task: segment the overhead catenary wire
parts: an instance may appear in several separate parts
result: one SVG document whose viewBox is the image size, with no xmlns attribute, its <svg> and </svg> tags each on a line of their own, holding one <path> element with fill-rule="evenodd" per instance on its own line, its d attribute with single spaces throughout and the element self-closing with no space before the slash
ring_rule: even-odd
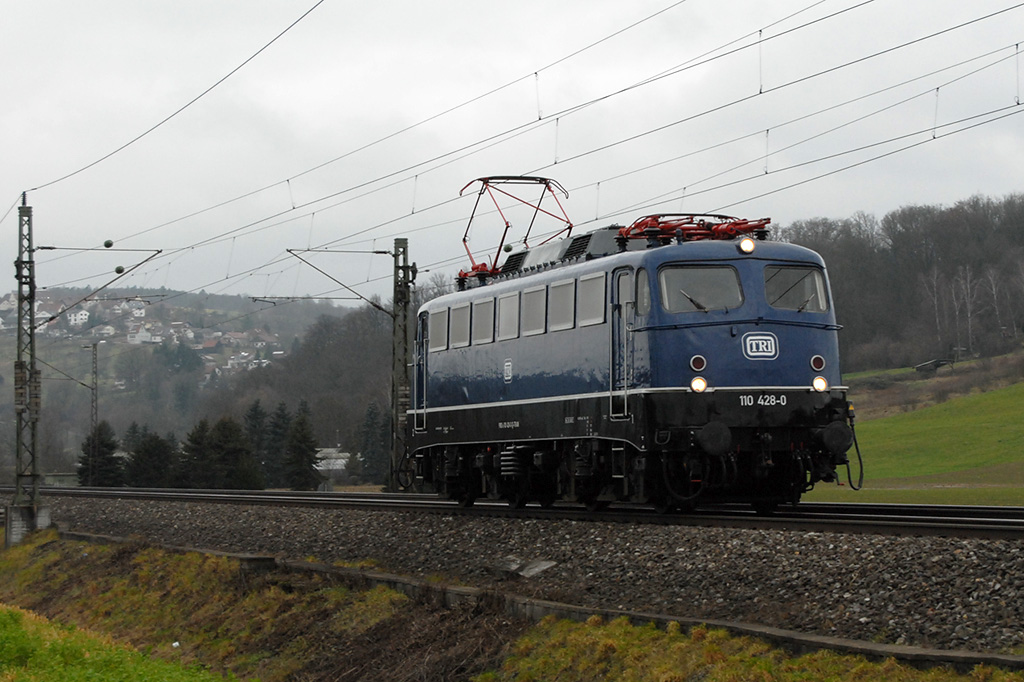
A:
<svg viewBox="0 0 1024 682">
<path fill-rule="evenodd" d="M 1024 2 L 966 21 L 838 65 L 833 66 L 769 89 L 765 92 L 774 92 L 806 81 L 895 51 L 999 15 L 1017 8 L 1024 6 Z M 429 160 L 383 176 L 351 186 L 342 190 L 308 201 L 298 208 L 309 206 L 354 190 L 364 188 L 380 180 L 388 179 L 455 154 L 471 149 L 477 145 L 492 142 L 503 136 L 515 133 L 526 127 L 531 127 L 539 122 L 533 121 L 511 128 L 498 134 L 490 136 L 471 145 L 465 145 L 445 154 L 438 155 Z M 614 96 L 681 72 L 696 65 L 688 65 L 659 75 L 652 79 L 646 79 L 627 87 L 549 115 L 541 123 L 552 120 L 556 121 L 581 109 Z M 643 134 L 652 134 L 668 127 L 719 111 L 725 108 L 758 96 L 763 93 L 757 93 L 734 101 L 720 107 L 715 107 L 686 118 L 680 119 L 660 128 L 649 131 Z M 869 0 L 804 24 L 771 37 L 775 38 L 812 25 L 864 5 L 874 0 Z M 604 147 L 591 150 L 573 159 L 600 151 Z M 529 170 L 526 174 L 532 174 L 547 167 Z M 557 162 L 564 165 L 569 159 L 561 159 Z M 430 170 L 418 172 L 421 176 Z M 624 141 L 635 139 L 640 136 L 635 136 Z M 735 50 L 749 48 L 749 45 Z M 283 214 L 279 213 L 271 217 L 277 217 Z"/>
<path fill-rule="evenodd" d="M 365 187 L 384 179 L 395 176 L 428 163 L 436 161 L 452 154 L 470 150 L 476 145 L 481 145 L 490 142 L 496 144 L 501 142 L 503 136 L 510 136 L 516 133 L 517 130 L 529 126 L 518 126 L 518 127 L 490 137 L 471 145 L 467 145 L 453 151 L 426 161 L 411 167 L 377 178 L 373 180 L 355 185 L 334 193 L 319 197 L 315 199 L 296 206 L 293 200 L 291 211 L 307 207 L 351 191 Z M 608 39 L 642 23 L 655 16 L 682 3 L 683 2 L 676 2 L 663 10 L 654 14 L 650 15 L 646 18 L 614 33 L 607 37 L 595 42 L 584 48 L 553 62 L 544 69 L 549 68 L 578 54 Z M 223 238 L 229 235 L 244 231 L 250 227 L 254 227 L 262 222 L 287 215 L 291 210 L 283 210 L 263 218 L 258 221 L 252 222 L 230 231 L 226 233 L 222 233 L 219 238 Z M 568 115 L 594 103 L 605 99 L 618 93 L 612 93 L 611 95 L 607 95 L 560 112 L 561 115 Z M 667 74 L 660 74 L 652 78 L 646 79 L 635 84 L 629 88 L 619 91 L 619 93 L 624 92 L 635 87 L 641 87 L 641 86 L 672 74 L 680 72 L 677 70 Z M 218 236 L 214 236 L 182 248 L 196 248 L 205 244 L 214 243 L 218 242 Z M 166 226 L 179 221 L 175 220 L 134 234 L 122 239 L 128 239 L 135 237 L 163 226 Z M 850 10 L 852 8 L 846 8 L 821 19 L 802 25 L 807 26 Z M 821 0 L 800 11 L 789 15 L 789 17 L 795 16 L 804 11 L 821 3 Z M 867 4 L 874 0 L 866 0 L 854 6 L 857 7 Z M 250 196 L 263 190 L 257 190 L 243 196 Z M 310 171 L 304 171 L 303 173 L 292 177 L 299 177 Z M 194 216 L 201 212 L 193 212 L 189 217 Z M 559 119 L 559 115 L 555 115 L 556 124 Z M 168 255 L 173 253 L 177 250 L 169 250 Z M 218 204 L 218 206 L 222 206 L 231 201 Z M 269 184 L 265 189 L 274 186 Z M 344 157 L 344 156 L 333 159 L 337 160 Z"/>
<path fill-rule="evenodd" d="M 879 155 L 809 178 L 757 195 L 747 197 L 713 209 L 713 213 L 746 202 L 761 198 L 836 174 L 891 156 L 958 133 L 965 132 L 990 123 L 1023 113 L 1024 110 L 1016 109 L 1016 105 L 1013 107 L 1004 107 L 996 111 L 1007 112 L 995 118 L 970 125 L 947 133 L 936 138 L 931 137 Z M 793 167 L 809 165 L 807 162 Z M 991 114 L 995 112 L 987 112 L 981 116 Z M 838 155 L 833 155 L 829 158 L 833 158 Z M 954 124 L 942 124 L 945 126 Z M 920 130 L 917 134 L 921 134 Z"/>
<path fill-rule="evenodd" d="M 151 227 L 123 238 L 127 240 L 228 205 L 271 189 L 283 183 L 292 181 L 366 150 L 379 145 L 394 138 L 507 89 L 531 77 L 539 78 L 539 74 L 585 52 L 674 8 L 689 0 L 677 0 L 668 6 L 586 45 L 531 72 L 498 86 L 400 129 L 309 168 L 297 174 L 264 186 L 172 220 Z M 815 5 L 827 0 L 818 0 Z"/>
<path fill-rule="evenodd" d="M 834 169 L 822 174 L 813 177 L 800 180 L 794 183 L 765 192 L 755 196 L 748 197 L 736 203 L 741 203 L 782 191 L 826 177 L 830 175 L 834 175 L 892 155 L 904 152 L 932 141 L 935 141 L 930 137 L 924 140 L 915 142 L 895 150 L 891 150 L 867 159 L 861 160 L 838 169 Z M 1024 110 L 1015 107 L 1005 107 L 997 111 L 1009 113 L 1003 113 L 998 118 L 982 121 L 950 131 L 944 135 L 940 135 L 938 139 L 951 135 L 969 130 L 988 123 L 1024 112 Z M 425 268 L 435 267 L 439 265 L 449 265 L 460 260 L 461 256 L 451 258 L 429 264 Z M 360 294 L 357 294 L 370 305 L 388 314 L 388 312 L 374 302 L 364 297 Z M 346 289 L 353 290 L 343 283 L 324 272 L 328 277 Z M 711 210 L 714 212 L 724 210 L 735 204 L 727 204 Z M 944 124 L 943 128 L 961 123 L 964 121 L 958 121 Z M 254 311 L 233 319 L 239 319 L 256 313 L 259 311 Z M 987 112 L 981 116 L 992 114 L 996 112 Z M 487 251 L 491 247 L 486 247 L 482 250 Z M 777 173 L 788 169 L 780 169 Z M 917 131 L 917 135 L 923 131 Z M 883 142 L 890 142 L 893 140 L 888 140 Z M 902 138 L 908 136 L 899 136 Z"/>
<path fill-rule="evenodd" d="M 567 108 L 536 121 L 532 120 L 401 169 L 358 183 L 298 205 L 293 205 L 291 210 L 301 209 L 372 185 L 413 171 L 421 167 L 482 146 L 497 142 L 540 124 L 566 116 L 608 99 L 655 82 L 751 46 L 747 45 L 732 51 L 712 57 L 713 51 L 705 53 L 706 61 L 678 65 L 671 70 L 644 79 L 624 88 Z M 277 186 L 288 180 L 294 180 L 332 163 L 336 162 L 445 114 L 449 113 L 528 78 L 530 73 L 511 82 L 425 120 L 306 170 L 283 181 L 279 181 L 177 219 L 172 220 L 120 238 L 122 240 L 128 240 L 229 204 L 240 199 L 250 197 Z M 584 48 L 553 62 L 541 70 L 548 69 L 601 43 L 660 14 L 658 12 Z M 808 27 L 870 3 L 875 0 L 863 0 L 853 6 L 803 24 L 792 30 Z M 802 10 L 789 15 L 781 21 L 791 18 L 820 4 L 825 0 L 818 0 Z M 287 209 L 268 216 L 263 220 L 269 220 L 289 213 Z M 665 9 L 670 9 L 686 1 L 682 0 Z M 731 45 L 735 40 L 725 44 Z"/>
<path fill-rule="evenodd" d="M 163 119 L 140 134 L 108 153 L 80 168 L 55 179 L 36 186 L 27 191 L 34 191 L 48 187 L 75 176 L 87 170 L 112 157 L 150 134 L 183 112 L 216 88 L 248 64 L 277 41 L 321 5 L 326 0 L 318 0 L 314 5 L 262 47 L 244 61 L 188 102 Z"/>
<path fill-rule="evenodd" d="M 230 234 L 258 225 L 260 221 L 256 221 L 233 230 L 229 233 L 225 233 L 218 236 L 214 236 L 190 246 L 174 250 L 169 250 L 168 255 L 190 250 L 200 245 L 213 243 L 235 238 Z M 341 238 L 327 242 L 322 246 L 327 246 L 344 241 L 347 241 L 362 234 L 369 233 L 389 224 L 396 223 L 406 216 L 399 216 L 394 219 L 382 222 L 347 235 Z M 452 203 L 458 200 L 458 198 L 453 198 L 448 200 L 442 201 L 426 207 L 419 210 L 420 213 L 445 205 Z M 813 114 L 810 114 L 792 119 L 792 121 L 801 120 Z M 898 86 L 890 86 L 876 91 L 876 93 L 881 92 Z M 969 60 L 965 60 L 956 64 L 959 65 L 978 58 L 978 56 Z M 849 102 L 856 101 L 868 95 L 856 98 L 846 101 Z M 777 125 L 774 127 L 780 127 L 789 123 L 790 122 L 785 122 Z M 275 225 L 270 225 L 259 228 L 260 229 L 268 229 Z M 274 215 L 274 218 L 287 213 L 287 211 Z M 1001 51 L 999 50 L 994 50 L 986 53 L 986 55 Z M 274 260 L 262 267 L 278 262 L 280 260 Z M 290 218 L 283 222 L 289 222 L 299 218 Z M 829 107 L 821 111 L 827 111 L 836 107 Z M 917 79 L 912 79 L 909 81 L 904 81 L 904 84 Z M 931 72 L 933 74 L 944 69 L 942 69 Z M 620 177 L 624 174 L 620 174 L 619 176 L 613 176 L 616 177 Z M 607 181 L 608 177 L 603 180 Z M 781 88 L 785 86 L 777 86 Z M 454 221 L 446 221 L 450 223 Z M 965 75 L 960 78 L 966 77 Z M 842 105 L 834 105 L 838 106 Z M 741 138 L 733 138 L 737 139 Z"/>
<path fill-rule="evenodd" d="M 251 222 L 240 228 L 238 228 L 233 232 L 243 232 L 250 228 L 258 226 L 260 222 L 273 218 L 280 217 L 288 214 L 290 211 L 285 211 L 273 215 L 268 218 L 261 219 L 261 221 Z M 184 248 L 196 248 L 196 247 L 208 244 L 217 243 L 218 236 L 214 236 L 201 241 Z M 318 201 L 325 200 L 322 196 L 321 198 L 308 203 L 304 206 L 314 205 Z M 353 235 L 347 235 L 347 236 L 329 243 L 335 243 L 344 239 L 350 238 Z M 418 209 L 416 213 L 420 213 L 426 210 L 428 210 L 432 207 L 428 207 L 425 209 Z M 229 238 L 224 235 L 220 235 L 219 238 L 224 239 Z M 440 202 L 435 205 L 442 205 L 450 202 Z M 326 198 L 332 198 L 338 194 L 330 195 Z M 173 251 L 168 250 L 168 256 Z M 564 164 L 566 160 L 559 162 Z M 229 237 L 232 239 L 235 237 Z M 262 227 L 258 229 L 263 229 Z"/>
<path fill-rule="evenodd" d="M 769 156 L 774 156 L 830 134 L 854 124 L 908 103 L 932 93 L 934 89 L 928 89 L 867 113 L 835 126 L 787 145 L 778 148 L 764 155 L 766 165 Z M 688 187 L 692 187 L 737 170 L 756 161 L 756 158 L 735 165 L 718 172 L 690 182 Z M 994 66 L 1006 61 L 1007 57 L 1003 57 L 964 74 L 950 79 L 938 87 L 946 87 Z M 937 115 L 931 129 L 934 137 L 938 124 Z M 770 129 L 777 129 L 789 124 L 789 120 Z M 665 196 L 676 193 L 679 189 L 675 189 L 660 195 Z M 892 88 L 887 88 L 872 94 L 883 92 Z M 767 166 L 765 166 L 765 174 L 768 174 Z M 759 134 L 753 133 L 745 137 Z M 963 65 L 963 61 L 956 66 Z"/>
<path fill-rule="evenodd" d="M 777 188 L 725 205 L 710 209 L 710 213 L 716 213 L 735 205 L 774 194 L 864 165 L 920 146 L 928 142 L 938 140 L 1016 115 L 1024 112 L 1015 105 L 1009 105 L 943 124 L 939 128 L 947 128 L 966 123 L 971 123 L 947 132 L 934 139 L 930 137 L 878 155 Z M 762 179 L 765 175 L 761 172 L 714 187 L 694 192 L 685 187 L 680 190 L 681 194 L 658 198 L 656 203 L 641 203 L 606 211 L 600 216 L 574 224 L 580 226 L 597 223 L 623 213 L 655 209 L 658 205 L 682 199 L 683 194 L 698 195 Z M 930 126 L 907 133 L 788 166 L 772 170 L 771 175 L 775 175 L 876 147 L 927 134 L 932 130 Z M 459 262 L 462 256 L 455 257 L 431 263 L 424 267 L 435 267 Z M 991 117 L 981 121 L 975 119 Z M 480 252 L 487 252 L 486 246 Z"/>
<path fill-rule="evenodd" d="M 834 72 L 842 68 L 861 63 L 870 58 L 890 53 L 897 49 L 918 43 L 922 40 L 947 33 L 951 30 L 967 26 L 980 20 L 976 18 L 913 40 L 902 43 L 894 47 L 890 47 L 808 75 L 800 77 L 774 87 L 766 92 L 775 92 L 822 75 Z M 611 144 L 592 149 L 568 159 L 561 159 L 558 164 L 563 165 L 571 160 L 576 160 L 613 146 L 623 144 L 660 131 L 687 121 L 716 112 L 744 101 L 758 97 L 761 94 L 754 94 L 731 101 L 718 107 L 714 107 L 677 120 L 663 126 L 657 127 Z M 554 164 L 531 169 L 523 174 L 532 175 L 551 168 Z M 990 18 L 1004 12 L 1024 5 L 1024 2 L 1012 7 L 985 16 Z M 327 246 L 346 239 L 340 238 L 322 245 Z M 369 230 L 365 229 L 356 233 L 356 235 L 365 233 Z M 436 206 L 449 202 L 439 202 Z M 421 213 L 428 209 L 420 209 Z M 883 88 L 880 92 L 890 88 Z M 852 102 L 862 98 L 855 98 Z"/>
<path fill-rule="evenodd" d="M 846 165 L 809 178 L 805 178 L 781 187 L 775 188 L 763 193 L 747 197 L 738 201 L 711 209 L 712 213 L 722 211 L 740 203 L 744 203 L 821 179 L 828 176 L 838 174 L 883 158 L 895 155 L 948 136 L 967 131 L 992 122 L 998 120 L 1010 117 L 1024 112 L 1019 106 L 1013 105 L 958 121 L 944 124 L 940 127 L 950 127 L 966 121 L 1000 112 L 998 117 L 976 122 L 948 132 L 935 138 L 930 137 L 881 154 Z M 312 266 L 316 269 L 348 291 L 353 292 L 368 304 L 386 314 L 391 314 L 380 305 L 364 296 L 319 268 Z M 462 256 L 458 256 L 431 263 L 424 267 L 424 270 L 442 265 L 450 265 L 461 260 Z M 876 146 L 908 137 L 915 134 L 919 135 L 927 130 L 923 129 L 916 132 L 883 141 L 871 146 Z M 220 322 L 222 324 L 244 318 L 261 312 L 257 310 Z M 208 284 L 202 287 L 198 287 L 189 292 L 183 292 L 177 295 L 171 295 L 171 299 L 207 288 Z M 808 162 L 772 172 L 777 173 L 797 167 L 807 165 L 813 162 Z M 844 153 L 851 153 L 862 150 L 868 147 L 864 147 Z M 481 251 L 488 251 L 492 247 L 484 247 Z M 759 174 L 752 179 L 763 177 Z M 832 155 L 827 158 L 833 158 L 839 155 Z M 326 295 L 333 292 L 323 292 Z M 617 212 L 613 212 L 608 215 L 613 215 Z M 589 223 L 597 221 L 585 221 Z"/>
<path fill-rule="evenodd" d="M 955 63 L 873 91 L 865 94 L 858 95 L 844 101 L 776 123 L 770 126 L 774 131 L 870 98 L 912 83 L 999 53 L 1005 50 L 1004 46 Z M 700 148 L 615 175 L 603 178 L 596 183 L 614 181 L 638 173 L 742 141 L 763 134 L 760 129 L 721 141 Z M 967 77 L 1001 62 L 1002 59 L 985 65 L 958 78 L 947 82 L 948 84 Z M 916 95 L 876 111 L 881 111 L 906 102 L 921 95 Z M 573 191 L 581 189 L 585 186 L 573 187 Z M 541 167 L 538 171 L 546 169 Z"/>
</svg>

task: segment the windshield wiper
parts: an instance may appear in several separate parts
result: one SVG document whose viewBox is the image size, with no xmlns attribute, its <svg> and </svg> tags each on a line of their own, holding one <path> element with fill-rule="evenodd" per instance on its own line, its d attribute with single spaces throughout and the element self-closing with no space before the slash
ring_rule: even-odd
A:
<svg viewBox="0 0 1024 682">
<path fill-rule="evenodd" d="M 687 298 L 690 303 L 696 308 L 706 313 L 709 312 L 709 309 L 682 289 L 678 290 L 683 296 Z"/>
<path fill-rule="evenodd" d="M 797 313 L 803 312 L 808 304 L 818 295 L 814 293 L 799 306 L 796 310 Z"/>
</svg>

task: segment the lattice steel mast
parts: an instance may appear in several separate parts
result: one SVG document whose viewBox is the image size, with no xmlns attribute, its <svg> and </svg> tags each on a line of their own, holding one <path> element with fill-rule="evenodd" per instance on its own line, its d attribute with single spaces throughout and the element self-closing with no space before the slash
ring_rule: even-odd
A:
<svg viewBox="0 0 1024 682">
<path fill-rule="evenodd" d="M 37 442 L 41 397 L 40 371 L 36 368 L 35 334 L 35 271 L 32 220 L 32 207 L 27 205 L 26 195 L 22 193 L 22 204 L 19 208 L 19 251 L 15 265 L 18 284 L 18 313 L 17 354 L 15 364 L 16 461 L 15 478 L 15 497 L 6 517 L 5 545 L 10 546 L 19 542 L 26 533 L 49 526 L 49 513 L 41 505 Z"/>
<path fill-rule="evenodd" d="M 409 322 L 411 301 L 411 288 L 417 273 L 416 265 L 408 263 L 408 238 L 396 238 L 393 254 L 394 260 L 393 322 L 392 410 L 392 436 L 391 463 L 387 489 L 396 491 L 408 483 L 401 481 L 406 455 L 405 430 L 410 399 L 409 367 L 410 363 Z"/>
</svg>

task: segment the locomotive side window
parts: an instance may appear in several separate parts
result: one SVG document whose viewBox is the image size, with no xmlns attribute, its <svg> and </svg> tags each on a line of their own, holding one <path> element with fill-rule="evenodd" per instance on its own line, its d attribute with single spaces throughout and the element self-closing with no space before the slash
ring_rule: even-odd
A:
<svg viewBox="0 0 1024 682">
<path fill-rule="evenodd" d="M 640 316 L 645 316 L 649 314 L 651 303 L 651 297 L 649 281 L 646 270 L 642 269 L 637 271 L 636 284 L 636 313 Z"/>
<path fill-rule="evenodd" d="M 474 345 L 490 343 L 494 341 L 494 298 L 473 302 L 472 321 L 472 342 Z"/>
<path fill-rule="evenodd" d="M 597 273 L 579 278 L 577 308 L 580 327 L 598 324 L 602 324 L 605 320 L 605 273 Z"/>
<path fill-rule="evenodd" d="M 573 329 L 575 321 L 575 279 L 551 283 L 549 296 L 548 326 L 550 331 L 556 331 Z"/>
<path fill-rule="evenodd" d="M 457 348 L 469 346 L 470 340 L 470 305 L 467 303 L 450 308 L 450 348 Z"/>
<path fill-rule="evenodd" d="M 659 272 L 660 292 L 663 306 L 670 312 L 676 313 L 695 312 L 707 312 L 738 307 L 743 303 L 743 295 L 737 271 L 731 266 L 679 266 L 663 267 Z"/>
<path fill-rule="evenodd" d="M 545 332 L 547 293 L 546 287 L 542 286 L 524 290 L 522 296 L 522 332 L 523 336 L 539 335 Z"/>
<path fill-rule="evenodd" d="M 498 302 L 498 340 L 505 340 L 517 338 L 519 333 L 519 293 L 514 293 L 499 297 Z"/>
<path fill-rule="evenodd" d="M 428 335 L 429 351 L 434 352 L 441 351 L 447 349 L 448 345 L 448 308 L 430 312 L 428 323 Z"/>
<path fill-rule="evenodd" d="M 772 307 L 800 312 L 827 312 L 828 304 L 823 274 L 819 269 L 812 267 L 788 266 L 766 266 L 764 271 L 766 299 Z"/>
</svg>

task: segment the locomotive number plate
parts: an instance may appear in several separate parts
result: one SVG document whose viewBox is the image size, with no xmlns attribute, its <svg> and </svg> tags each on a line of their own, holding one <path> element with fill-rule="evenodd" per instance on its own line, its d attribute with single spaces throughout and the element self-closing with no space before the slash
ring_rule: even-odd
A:
<svg viewBox="0 0 1024 682">
<path fill-rule="evenodd" d="M 756 396 L 749 394 L 741 394 L 739 397 L 740 406 L 765 406 L 769 407 L 778 406 L 785 406 L 787 402 L 787 396 L 783 394 L 763 394 Z"/>
</svg>

